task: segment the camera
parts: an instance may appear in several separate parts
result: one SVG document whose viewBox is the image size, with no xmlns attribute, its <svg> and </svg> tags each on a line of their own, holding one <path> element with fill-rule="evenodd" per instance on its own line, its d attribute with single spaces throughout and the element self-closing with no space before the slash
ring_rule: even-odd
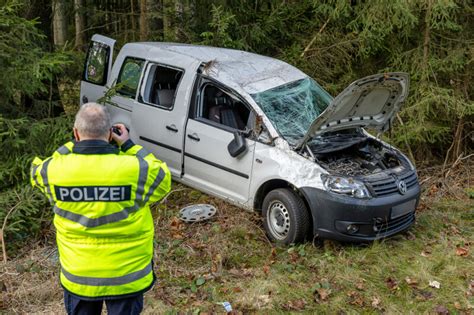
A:
<svg viewBox="0 0 474 315">
<path fill-rule="evenodd" d="M 122 133 L 120 129 L 121 128 L 119 128 L 115 126 L 112 127 L 112 132 L 120 136 Z"/>
</svg>

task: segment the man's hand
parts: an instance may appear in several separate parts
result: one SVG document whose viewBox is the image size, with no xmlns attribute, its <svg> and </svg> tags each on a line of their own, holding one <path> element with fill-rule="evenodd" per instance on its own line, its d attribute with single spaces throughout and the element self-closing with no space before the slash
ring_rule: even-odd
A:
<svg viewBox="0 0 474 315">
<path fill-rule="evenodd" d="M 129 139 L 129 135 L 128 131 L 125 126 L 126 125 L 121 124 L 117 124 L 113 126 L 117 128 L 120 130 L 121 135 L 119 135 L 112 131 L 112 135 L 113 141 L 114 139 L 119 146 L 120 146 Z"/>
</svg>

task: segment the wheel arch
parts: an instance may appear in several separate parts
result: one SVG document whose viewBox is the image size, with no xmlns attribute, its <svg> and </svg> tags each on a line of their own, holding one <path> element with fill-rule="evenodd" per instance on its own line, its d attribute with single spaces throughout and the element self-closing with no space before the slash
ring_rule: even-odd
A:
<svg viewBox="0 0 474 315">
<path fill-rule="evenodd" d="M 310 205 L 305 195 L 295 186 L 289 182 L 285 180 L 281 179 L 270 179 L 260 185 L 255 194 L 253 205 L 253 207 L 256 211 L 261 212 L 262 210 L 263 201 L 266 195 L 271 191 L 275 189 L 282 188 L 287 188 L 291 189 L 296 192 L 303 201 L 312 219 L 314 219 L 310 207 Z"/>
</svg>

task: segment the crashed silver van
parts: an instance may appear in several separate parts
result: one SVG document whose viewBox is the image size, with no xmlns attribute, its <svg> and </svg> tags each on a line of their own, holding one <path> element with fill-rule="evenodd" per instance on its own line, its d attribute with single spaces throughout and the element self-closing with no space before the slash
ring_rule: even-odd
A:
<svg viewBox="0 0 474 315">
<path fill-rule="evenodd" d="M 94 35 L 87 54 L 81 88 L 81 103 L 100 101 L 107 105 L 114 123 L 123 123 L 129 128 L 132 140 L 144 146 L 168 165 L 175 180 L 228 201 L 245 209 L 261 211 L 266 232 L 273 241 L 289 244 L 316 237 L 359 242 L 370 241 L 390 236 L 405 230 L 414 223 L 420 189 L 415 168 L 408 158 L 398 150 L 366 132 L 365 127 L 382 133 L 390 127 L 391 121 L 407 97 L 410 77 L 405 73 L 388 73 L 369 76 L 356 81 L 334 98 L 311 78 L 296 68 L 279 60 L 237 50 L 171 43 L 143 42 L 125 44 L 113 62 L 114 40 L 100 35 Z"/>
</svg>

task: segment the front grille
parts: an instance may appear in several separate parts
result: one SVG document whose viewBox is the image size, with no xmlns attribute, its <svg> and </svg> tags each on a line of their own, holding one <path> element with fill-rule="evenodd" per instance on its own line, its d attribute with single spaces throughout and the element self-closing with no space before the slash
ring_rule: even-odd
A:
<svg viewBox="0 0 474 315">
<path fill-rule="evenodd" d="M 386 221 L 380 222 L 376 222 L 373 227 L 375 232 L 378 234 L 384 234 L 392 232 L 397 230 L 403 226 L 407 225 L 415 220 L 415 213 L 414 211 L 409 213 L 393 219 Z"/>
<path fill-rule="evenodd" d="M 415 171 L 409 171 L 397 177 L 392 176 L 382 179 L 368 180 L 367 182 L 377 197 L 400 193 L 397 184 L 398 180 L 403 180 L 406 184 L 408 189 L 409 189 L 417 184 L 417 177 Z"/>
</svg>

